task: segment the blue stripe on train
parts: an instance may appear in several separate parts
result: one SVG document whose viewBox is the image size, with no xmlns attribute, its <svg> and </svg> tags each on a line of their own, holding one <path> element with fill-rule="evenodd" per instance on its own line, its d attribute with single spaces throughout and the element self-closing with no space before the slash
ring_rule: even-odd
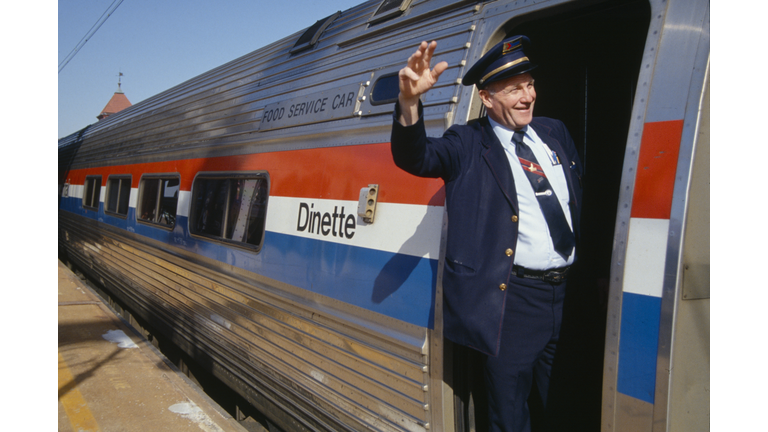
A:
<svg viewBox="0 0 768 432">
<path fill-rule="evenodd" d="M 135 209 L 131 207 L 127 218 L 111 216 L 103 212 L 103 207 L 97 212 L 83 209 L 79 198 L 62 199 L 61 209 L 112 225 L 167 244 L 185 249 L 212 259 L 257 273 L 266 277 L 422 327 L 434 328 L 434 303 L 437 269 L 437 260 L 333 243 L 266 231 L 262 251 L 256 253 L 189 236 L 187 232 L 187 217 L 179 217 L 173 232 L 145 224 L 133 223 Z"/>
<path fill-rule="evenodd" d="M 652 404 L 654 403 L 659 330 L 660 322 L 661 298 L 625 292 L 623 292 L 617 390 L 621 393 Z"/>
</svg>

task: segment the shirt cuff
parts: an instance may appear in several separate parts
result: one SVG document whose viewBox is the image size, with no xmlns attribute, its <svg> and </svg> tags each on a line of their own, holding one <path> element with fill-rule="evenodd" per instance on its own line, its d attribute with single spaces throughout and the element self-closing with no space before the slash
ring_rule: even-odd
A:
<svg viewBox="0 0 768 432">
<path fill-rule="evenodd" d="M 423 105 L 420 99 L 418 105 L 418 121 L 413 125 L 409 126 L 405 126 L 400 123 L 399 119 L 402 113 L 400 107 L 399 102 L 395 102 L 395 105 L 393 115 L 393 124 L 403 128 L 410 128 L 414 127 L 423 122 Z"/>
</svg>

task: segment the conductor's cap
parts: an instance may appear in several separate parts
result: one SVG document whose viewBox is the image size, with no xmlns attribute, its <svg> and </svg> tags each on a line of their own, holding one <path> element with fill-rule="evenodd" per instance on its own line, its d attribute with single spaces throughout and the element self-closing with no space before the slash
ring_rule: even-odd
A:
<svg viewBox="0 0 768 432">
<path fill-rule="evenodd" d="M 490 50 L 472 66 L 462 79 L 462 84 L 466 86 L 476 85 L 480 88 L 484 88 L 489 83 L 531 71 L 537 67 L 529 58 L 525 51 L 530 51 L 531 47 L 530 41 L 526 36 L 518 35 L 505 39 Z"/>
</svg>

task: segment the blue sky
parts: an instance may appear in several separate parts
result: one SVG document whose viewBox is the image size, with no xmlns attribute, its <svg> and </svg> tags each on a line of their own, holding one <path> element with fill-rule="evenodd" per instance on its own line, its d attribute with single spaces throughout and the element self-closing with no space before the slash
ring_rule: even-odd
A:
<svg viewBox="0 0 768 432">
<path fill-rule="evenodd" d="M 63 137 L 97 121 L 97 117 L 117 89 L 118 75 L 122 71 L 122 89 L 131 103 L 135 104 L 198 75 L 308 27 L 317 21 L 339 10 L 344 11 L 365 0 L 291 0 L 271 1 L 249 0 L 227 0 L 220 2 L 197 0 L 178 1 L 124 0 L 114 12 L 58 75 L 58 138 Z M 58 65 L 72 51 L 111 5 L 114 0 L 71 0 L 58 2 Z"/>
</svg>

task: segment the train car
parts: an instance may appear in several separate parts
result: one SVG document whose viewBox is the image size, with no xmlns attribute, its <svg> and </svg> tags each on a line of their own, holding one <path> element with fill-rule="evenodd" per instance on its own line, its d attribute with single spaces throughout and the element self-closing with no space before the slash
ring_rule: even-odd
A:
<svg viewBox="0 0 768 432">
<path fill-rule="evenodd" d="M 559 431 L 650 431 L 705 430 L 709 414 L 709 2 L 700 0 L 494 0 L 372 0 L 318 20 L 315 25 L 203 74 L 59 140 L 59 254 L 83 270 L 154 330 L 171 340 L 285 431 L 482 431 L 484 406 L 475 354 L 443 339 L 441 297 L 446 220 L 443 180 L 412 177 L 394 166 L 389 148 L 393 106 L 398 94 L 397 72 L 422 40 L 438 40 L 435 62 L 446 60 L 450 66 L 423 100 L 427 134 L 438 137 L 452 124 L 463 124 L 484 114 L 476 90 L 459 84 L 468 67 L 507 35 L 526 34 L 536 46 L 537 114 L 564 120 L 585 164 L 582 240 L 565 307 L 561 345 L 554 365 L 551 403 L 557 408 Z"/>
</svg>

